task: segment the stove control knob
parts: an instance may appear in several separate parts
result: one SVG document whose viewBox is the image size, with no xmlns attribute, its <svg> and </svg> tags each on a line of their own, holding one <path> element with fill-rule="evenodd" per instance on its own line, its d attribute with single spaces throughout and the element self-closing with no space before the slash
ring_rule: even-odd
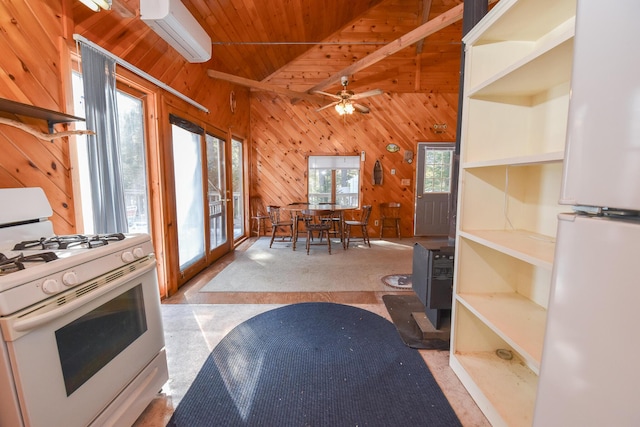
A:
<svg viewBox="0 0 640 427">
<path fill-rule="evenodd" d="M 127 251 L 122 253 L 121 258 L 125 263 L 129 263 L 134 261 L 134 256 L 132 252 Z"/>
<path fill-rule="evenodd" d="M 42 290 L 47 294 L 54 294 L 59 292 L 64 289 L 61 286 L 56 279 L 47 279 L 43 282 L 42 286 Z"/>
<path fill-rule="evenodd" d="M 142 258 L 145 254 L 143 249 L 141 247 L 137 247 L 133 249 L 133 254 L 136 259 Z"/>
<path fill-rule="evenodd" d="M 63 274 L 62 279 L 63 284 L 69 287 L 74 286 L 78 284 L 78 278 L 75 272 L 74 271 L 70 271 Z"/>
</svg>

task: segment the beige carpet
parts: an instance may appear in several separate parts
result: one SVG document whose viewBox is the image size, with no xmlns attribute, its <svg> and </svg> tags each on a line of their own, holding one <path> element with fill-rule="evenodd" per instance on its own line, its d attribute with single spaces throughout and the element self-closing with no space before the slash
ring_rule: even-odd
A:
<svg viewBox="0 0 640 427">
<path fill-rule="evenodd" d="M 344 251 L 339 241 L 332 245 L 332 255 L 328 254 L 326 246 L 312 246 L 310 254 L 306 255 L 305 240 L 298 241 L 296 252 L 292 250 L 291 243 L 274 242 L 273 247 L 269 249 L 269 239 L 263 236 L 244 252 L 239 252 L 235 261 L 228 266 L 206 285 L 201 288 L 200 292 L 328 292 L 351 291 L 387 291 L 393 289 L 383 284 L 382 277 L 392 274 L 411 273 L 414 239 L 391 240 L 371 240 L 371 248 L 361 244 L 352 244 L 348 250 Z"/>
</svg>

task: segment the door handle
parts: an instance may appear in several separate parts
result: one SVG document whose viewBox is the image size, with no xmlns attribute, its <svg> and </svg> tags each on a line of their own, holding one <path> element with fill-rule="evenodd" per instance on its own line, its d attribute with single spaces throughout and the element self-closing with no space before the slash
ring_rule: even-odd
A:
<svg viewBox="0 0 640 427">
<path fill-rule="evenodd" d="M 418 195 L 417 198 L 420 199 L 422 198 L 422 195 Z"/>
</svg>

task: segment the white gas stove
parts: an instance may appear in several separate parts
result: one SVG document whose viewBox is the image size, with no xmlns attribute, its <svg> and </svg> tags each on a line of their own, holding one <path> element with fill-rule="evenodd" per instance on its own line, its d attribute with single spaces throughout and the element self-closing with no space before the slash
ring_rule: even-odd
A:
<svg viewBox="0 0 640 427">
<path fill-rule="evenodd" d="M 8 247 L 0 247 L 0 316 L 5 316 L 66 291 L 76 286 L 87 282 L 96 277 L 138 260 L 153 257 L 153 247 L 149 236 L 145 234 L 133 235 L 111 234 L 87 236 L 80 235 L 64 236 L 53 235 L 18 241 Z"/>
<path fill-rule="evenodd" d="M 50 220 L 52 210 L 43 191 L 38 188 L 17 189 L 0 189 L 0 290 L 0 393 L 10 398 L 0 400 L 0 425 L 49 426 L 126 425 L 134 422 L 168 378 L 153 246 L 147 234 L 55 235 Z"/>
</svg>

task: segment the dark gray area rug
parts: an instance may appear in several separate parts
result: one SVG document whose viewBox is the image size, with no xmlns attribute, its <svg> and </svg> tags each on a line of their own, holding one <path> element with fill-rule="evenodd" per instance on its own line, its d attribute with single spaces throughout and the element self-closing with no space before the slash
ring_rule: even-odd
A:
<svg viewBox="0 0 640 427">
<path fill-rule="evenodd" d="M 423 331 L 416 322 L 411 313 L 424 313 L 426 307 L 414 293 L 409 295 L 383 295 L 382 299 L 403 342 L 410 348 L 419 349 L 449 350 L 450 346 L 449 334 L 450 328 L 450 322 L 445 326 L 445 330 L 447 339 L 441 339 L 435 338 L 429 339 L 424 337 Z"/>
<path fill-rule="evenodd" d="M 329 303 L 301 303 L 278 308 L 258 315 L 234 328 L 213 350 L 169 422 L 168 426 L 334 426 L 461 426 L 458 419 L 419 353 L 404 345 L 392 323 L 374 313 L 351 306 Z"/>
</svg>

